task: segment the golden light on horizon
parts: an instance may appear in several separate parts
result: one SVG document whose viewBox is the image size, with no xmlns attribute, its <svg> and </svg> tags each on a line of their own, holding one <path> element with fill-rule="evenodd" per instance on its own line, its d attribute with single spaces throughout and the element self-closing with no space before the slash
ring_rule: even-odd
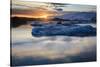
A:
<svg viewBox="0 0 100 67">
<path fill-rule="evenodd" d="M 54 17 L 55 15 L 55 13 L 51 13 L 47 11 L 44 11 L 36 10 L 34 11 L 30 13 L 28 13 L 24 14 L 26 13 L 22 14 L 18 13 L 20 14 L 12 14 L 11 17 L 20 17 L 33 18 L 40 19 L 44 21 L 47 21 L 51 19 L 51 17 Z"/>
<path fill-rule="evenodd" d="M 44 20 L 45 21 L 49 20 L 50 18 L 50 16 L 54 16 L 53 12 L 52 14 L 48 12 L 50 11 L 46 10 L 37 9 L 33 12 L 32 16 L 34 16 L 34 18 L 40 18 Z"/>
<path fill-rule="evenodd" d="M 40 9 L 36 9 L 33 11 L 28 11 L 21 13 L 23 12 L 16 13 L 16 12 L 11 15 L 11 17 L 21 17 L 30 18 L 37 19 L 38 21 L 38 19 L 42 21 L 46 21 L 43 23 L 48 23 L 48 21 L 49 21 L 54 17 L 59 15 L 61 15 L 56 12 L 52 11 L 51 11 Z"/>
</svg>

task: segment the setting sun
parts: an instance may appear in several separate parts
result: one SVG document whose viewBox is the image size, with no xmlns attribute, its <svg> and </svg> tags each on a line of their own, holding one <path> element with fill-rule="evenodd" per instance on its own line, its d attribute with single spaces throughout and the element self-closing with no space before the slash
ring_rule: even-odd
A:
<svg viewBox="0 0 100 67">
<path fill-rule="evenodd" d="M 35 11 L 34 11 L 28 14 L 27 13 L 25 14 L 13 14 L 12 17 L 21 17 L 32 18 L 41 19 L 42 21 L 46 21 L 50 20 L 51 17 L 55 16 L 55 13 L 50 13 L 47 11 L 43 11 L 37 10 Z"/>
<path fill-rule="evenodd" d="M 44 15 L 39 17 L 46 19 L 49 17 L 46 15 Z"/>
</svg>

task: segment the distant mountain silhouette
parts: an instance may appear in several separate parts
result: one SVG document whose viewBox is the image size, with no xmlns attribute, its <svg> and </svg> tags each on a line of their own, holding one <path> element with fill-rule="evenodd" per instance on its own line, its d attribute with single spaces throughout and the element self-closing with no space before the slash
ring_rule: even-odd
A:
<svg viewBox="0 0 100 67">
<path fill-rule="evenodd" d="M 38 21 L 36 20 L 41 21 L 44 19 L 42 18 L 33 18 L 21 17 L 11 17 L 11 27 L 18 27 L 18 26 L 27 24 L 27 21 Z"/>
</svg>

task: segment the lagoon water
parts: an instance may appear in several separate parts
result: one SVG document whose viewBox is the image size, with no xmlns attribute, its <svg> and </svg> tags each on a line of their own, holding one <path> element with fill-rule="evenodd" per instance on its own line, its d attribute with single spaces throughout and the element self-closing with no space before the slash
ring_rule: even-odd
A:
<svg viewBox="0 0 100 67">
<path fill-rule="evenodd" d="M 30 65 L 45 64 L 49 64 L 64 63 L 77 62 L 94 61 L 96 60 L 96 36 L 84 37 L 62 36 L 49 36 L 45 37 L 47 36 L 39 37 L 34 37 L 31 35 L 32 27 L 25 28 L 23 27 L 20 27 L 16 28 L 12 28 L 11 31 L 12 35 L 11 36 L 12 41 L 11 48 L 12 52 L 11 53 L 11 65 L 16 66 Z M 94 24 L 93 26 L 95 27 Z"/>
</svg>

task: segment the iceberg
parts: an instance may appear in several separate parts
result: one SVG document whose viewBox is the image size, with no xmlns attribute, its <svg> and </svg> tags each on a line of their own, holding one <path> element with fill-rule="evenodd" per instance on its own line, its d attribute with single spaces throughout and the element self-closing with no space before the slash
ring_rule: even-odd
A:
<svg viewBox="0 0 100 67">
<path fill-rule="evenodd" d="M 78 36 L 82 37 L 87 36 L 96 36 L 96 28 L 93 27 L 89 25 L 84 26 L 76 25 L 70 25 L 66 26 L 59 24 L 55 24 L 57 25 L 46 25 L 38 27 L 34 27 L 32 30 L 32 36 L 38 37 L 45 36 Z"/>
<path fill-rule="evenodd" d="M 96 20 L 96 13 L 94 12 L 75 12 L 71 13 L 67 13 L 63 15 L 55 17 L 61 19 L 74 20 L 85 20 L 89 21 L 90 20 L 94 20 L 92 19 Z"/>
</svg>

